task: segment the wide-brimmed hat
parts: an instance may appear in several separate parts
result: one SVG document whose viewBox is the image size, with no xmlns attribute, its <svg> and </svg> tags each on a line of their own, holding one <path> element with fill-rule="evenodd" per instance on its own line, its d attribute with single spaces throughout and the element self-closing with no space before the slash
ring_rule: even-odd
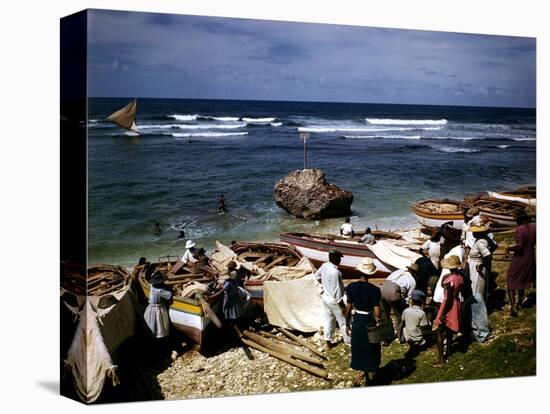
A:
<svg viewBox="0 0 550 414">
<path fill-rule="evenodd" d="M 466 211 L 466 215 L 469 217 L 473 217 L 480 214 L 480 209 L 476 207 L 471 207 Z"/>
<path fill-rule="evenodd" d="M 475 225 L 469 226 L 468 231 L 474 233 L 478 233 L 485 232 L 489 231 L 489 226 L 485 225 L 487 224 L 482 224 L 480 225 Z"/>
<path fill-rule="evenodd" d="M 441 267 L 443 268 L 450 269 L 454 269 L 461 268 L 462 264 L 459 256 L 453 255 L 446 258 L 444 258 L 441 262 Z"/>
<path fill-rule="evenodd" d="M 415 272 L 418 272 L 419 268 L 417 264 L 415 263 L 409 263 L 411 264 L 407 265 L 407 269 L 411 270 Z"/>
<path fill-rule="evenodd" d="M 196 244 L 191 240 L 187 240 L 185 247 L 187 249 L 194 247 Z"/>
<path fill-rule="evenodd" d="M 160 284 L 164 282 L 167 278 L 165 274 L 160 271 L 156 271 L 151 277 L 149 280 L 149 282 L 151 285 Z"/>
<path fill-rule="evenodd" d="M 373 263 L 372 259 L 368 258 L 365 258 L 354 268 L 358 271 L 367 275 L 371 275 L 375 273 L 376 273 L 377 269 L 374 263 Z"/>
</svg>

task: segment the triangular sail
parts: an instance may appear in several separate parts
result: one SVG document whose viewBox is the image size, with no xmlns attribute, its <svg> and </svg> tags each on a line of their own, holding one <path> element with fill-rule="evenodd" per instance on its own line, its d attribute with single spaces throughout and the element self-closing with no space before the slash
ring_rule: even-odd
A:
<svg viewBox="0 0 550 414">
<path fill-rule="evenodd" d="M 136 126 L 135 122 L 137 106 L 137 100 L 135 97 L 131 102 L 124 107 L 116 111 L 107 118 L 108 121 L 112 122 L 121 127 L 131 131 L 139 132 Z"/>
</svg>

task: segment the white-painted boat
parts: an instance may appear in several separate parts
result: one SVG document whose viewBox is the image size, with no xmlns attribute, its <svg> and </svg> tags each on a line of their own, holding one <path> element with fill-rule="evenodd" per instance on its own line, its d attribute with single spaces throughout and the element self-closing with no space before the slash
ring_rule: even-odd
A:
<svg viewBox="0 0 550 414">
<path fill-rule="evenodd" d="M 452 227 L 456 229 L 461 229 L 464 223 L 464 219 L 462 202 L 448 199 L 430 199 L 417 202 L 411 204 L 411 210 L 417 221 L 424 226 L 433 228 L 440 227 L 446 223 L 452 222 Z"/>
<path fill-rule="evenodd" d="M 536 186 L 525 186 L 512 191 L 500 191 L 502 192 L 488 191 L 489 197 L 497 199 L 516 202 L 524 204 L 530 206 L 536 206 Z"/>
</svg>

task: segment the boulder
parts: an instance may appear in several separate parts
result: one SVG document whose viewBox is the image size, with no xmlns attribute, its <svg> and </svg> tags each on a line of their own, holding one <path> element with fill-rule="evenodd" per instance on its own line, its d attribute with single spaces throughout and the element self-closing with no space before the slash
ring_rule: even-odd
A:
<svg viewBox="0 0 550 414">
<path fill-rule="evenodd" d="M 327 183 L 324 172 L 319 169 L 307 169 L 305 170 L 296 170 L 277 182 L 274 189 L 275 200 L 277 205 L 296 217 L 312 220 L 345 216 L 351 214 L 351 205 L 353 201 L 353 195 L 350 191 L 343 190 L 332 184 Z"/>
</svg>

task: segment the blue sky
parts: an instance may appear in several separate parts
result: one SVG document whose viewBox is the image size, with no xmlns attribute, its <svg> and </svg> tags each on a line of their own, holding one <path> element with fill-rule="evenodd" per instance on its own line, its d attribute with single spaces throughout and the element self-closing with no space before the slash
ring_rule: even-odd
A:
<svg viewBox="0 0 550 414">
<path fill-rule="evenodd" d="M 242 19 L 92 10 L 89 16 L 88 36 L 89 96 L 272 100 L 359 102 L 445 105 L 532 107 L 536 106 L 536 40 L 532 38 L 465 34 L 455 33 Z"/>
</svg>

